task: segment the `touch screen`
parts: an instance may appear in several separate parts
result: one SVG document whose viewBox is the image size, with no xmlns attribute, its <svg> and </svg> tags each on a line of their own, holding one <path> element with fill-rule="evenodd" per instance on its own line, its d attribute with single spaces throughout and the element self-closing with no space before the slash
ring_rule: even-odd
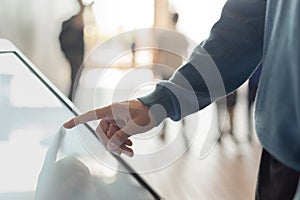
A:
<svg viewBox="0 0 300 200">
<path fill-rule="evenodd" d="M 0 156 L 1 160 L 0 169 L 0 200 L 55 199 L 85 199 L 154 199 L 158 198 L 142 179 L 136 178 L 136 174 L 121 173 L 104 165 L 91 155 L 83 144 L 80 138 L 85 138 L 102 157 L 115 160 L 116 164 L 121 166 L 120 161 L 105 150 L 97 139 L 86 125 L 80 125 L 77 129 L 67 130 L 61 138 L 59 130 L 64 122 L 74 116 L 72 109 L 39 75 L 17 54 L 13 52 L 0 53 Z M 44 163 L 45 159 L 49 153 L 49 147 L 55 149 L 55 144 L 57 148 L 54 152 L 53 162 Z M 37 187 L 42 197 L 36 194 Z M 42 174 L 45 169 L 49 171 Z"/>
</svg>

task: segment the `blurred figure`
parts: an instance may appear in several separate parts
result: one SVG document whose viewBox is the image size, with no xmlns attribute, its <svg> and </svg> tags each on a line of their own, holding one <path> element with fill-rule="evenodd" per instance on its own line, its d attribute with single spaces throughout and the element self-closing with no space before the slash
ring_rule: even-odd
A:
<svg viewBox="0 0 300 200">
<path fill-rule="evenodd" d="M 170 78 L 176 69 L 180 67 L 183 63 L 183 59 L 187 57 L 187 50 L 189 45 L 187 40 L 183 35 L 175 33 L 177 34 L 172 34 L 169 32 L 163 32 L 157 39 L 158 47 L 159 47 L 156 51 L 155 49 L 154 55 L 153 62 L 159 65 L 153 65 L 153 73 L 155 77 L 164 80 L 166 80 Z M 172 16 L 172 20 L 171 29 L 175 31 L 177 30 L 176 26 L 179 18 L 179 14 L 177 13 L 173 13 Z M 168 51 L 169 50 L 176 50 L 176 53 Z M 175 54 L 179 53 L 179 55 Z"/>
<path fill-rule="evenodd" d="M 75 85 L 76 76 L 79 71 L 81 65 L 82 65 L 84 57 L 84 26 L 83 15 L 85 6 L 84 5 L 82 1 L 83 0 L 78 0 L 78 3 L 80 7 L 80 9 L 78 13 L 67 20 L 63 22 L 61 31 L 59 37 L 61 48 L 64 54 L 70 65 L 71 69 L 71 85 L 68 97 L 69 97 L 70 100 L 74 100 L 72 95 L 76 90 L 78 85 L 76 83 Z"/>
<path fill-rule="evenodd" d="M 253 129 L 253 114 L 252 110 L 256 95 L 258 87 L 262 66 L 260 65 L 254 73 L 250 78 L 248 82 L 248 140 L 251 141 L 252 141 Z"/>
<path fill-rule="evenodd" d="M 236 104 L 237 98 L 237 91 L 234 91 L 234 92 L 226 96 L 226 109 L 228 113 L 229 117 L 229 125 L 230 125 L 228 133 L 230 134 L 235 143 L 238 143 L 238 141 L 234 134 L 233 130 L 234 128 L 234 109 Z M 222 101 L 220 100 L 216 102 L 218 113 L 218 124 L 220 132 L 220 136 L 218 140 L 218 142 L 222 143 L 221 142 L 222 138 L 224 135 L 224 133 L 222 125 L 222 118 L 225 114 L 226 113 L 221 113 L 222 107 L 221 103 Z"/>
<path fill-rule="evenodd" d="M 164 80 L 168 80 L 172 75 L 176 69 L 182 65 L 184 60 L 187 56 L 187 51 L 189 44 L 187 40 L 184 35 L 177 33 L 164 32 L 160 34 L 157 40 L 158 45 L 158 49 L 154 51 L 154 56 L 153 63 L 156 63 L 153 66 L 153 73 L 154 77 L 160 79 Z M 179 19 L 179 13 L 171 13 L 171 30 L 177 31 L 177 23 Z M 162 133 L 160 136 L 163 141 L 165 140 L 165 132 L 167 124 L 165 121 Z M 184 118 L 181 121 L 181 130 L 184 130 Z M 184 139 L 186 144 L 188 144 L 188 142 L 185 134 L 183 134 Z M 177 52 L 170 52 L 175 51 Z"/>
<path fill-rule="evenodd" d="M 131 44 L 131 49 L 132 57 L 131 64 L 134 69 L 136 66 L 136 43 L 134 40 Z"/>
</svg>

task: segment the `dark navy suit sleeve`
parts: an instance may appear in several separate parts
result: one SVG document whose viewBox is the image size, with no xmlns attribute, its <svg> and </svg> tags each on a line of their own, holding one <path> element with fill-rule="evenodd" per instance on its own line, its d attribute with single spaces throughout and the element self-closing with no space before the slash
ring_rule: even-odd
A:
<svg viewBox="0 0 300 200">
<path fill-rule="evenodd" d="M 208 105 L 213 101 L 231 92 L 239 87 L 242 83 L 246 81 L 262 59 L 264 26 L 265 18 L 266 0 L 228 0 L 224 6 L 220 19 L 214 25 L 211 30 L 209 38 L 202 42 L 193 52 L 187 63 L 177 70 L 169 81 L 163 81 L 157 84 L 156 88 L 153 92 L 146 96 L 139 98 L 142 103 L 150 107 L 155 106 L 151 111 L 158 125 L 164 118 L 169 117 L 174 120 L 178 120 L 185 116 L 197 111 Z"/>
</svg>

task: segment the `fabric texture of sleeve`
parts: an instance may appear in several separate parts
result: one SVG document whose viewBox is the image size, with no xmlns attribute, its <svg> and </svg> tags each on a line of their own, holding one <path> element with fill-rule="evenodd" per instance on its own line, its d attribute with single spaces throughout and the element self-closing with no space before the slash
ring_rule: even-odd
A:
<svg viewBox="0 0 300 200">
<path fill-rule="evenodd" d="M 249 78 L 262 59 L 264 26 L 265 18 L 266 0 L 228 0 L 224 6 L 222 11 L 221 18 L 214 25 L 211 30 L 209 38 L 203 41 L 193 52 L 187 63 L 177 70 L 173 75 L 169 81 L 165 81 L 159 82 L 153 92 L 146 96 L 138 98 L 144 105 L 148 106 L 156 121 L 157 125 L 168 117 L 176 121 L 205 107 L 217 99 L 230 93 L 236 89 Z"/>
</svg>

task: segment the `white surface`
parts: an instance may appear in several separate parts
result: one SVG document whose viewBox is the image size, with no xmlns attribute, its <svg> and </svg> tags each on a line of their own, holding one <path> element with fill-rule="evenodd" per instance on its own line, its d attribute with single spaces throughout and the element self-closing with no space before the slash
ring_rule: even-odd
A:
<svg viewBox="0 0 300 200">
<path fill-rule="evenodd" d="M 5 51 L 3 50 L 7 51 L 16 50 L 15 46 L 8 40 L 4 38 L 0 38 L 0 51 Z"/>
<path fill-rule="evenodd" d="M 33 199 L 39 176 L 47 150 L 51 141 L 64 122 L 74 116 L 72 112 L 44 85 L 31 72 L 14 54 L 0 54 L 0 120 L 1 124 L 0 129 L 0 157 L 1 161 L 0 170 L 0 200 Z M 68 130 L 65 138 L 59 147 L 58 156 L 55 165 L 55 172 L 64 174 L 66 180 L 55 179 L 54 190 L 51 190 L 50 196 L 57 195 L 54 199 L 73 200 L 81 197 L 72 193 L 78 189 L 83 191 L 87 191 L 85 187 L 82 187 L 83 181 L 89 181 L 93 189 L 93 194 L 100 198 L 107 199 L 119 199 L 122 197 L 129 199 L 134 199 L 141 195 L 149 197 L 149 193 L 135 183 L 131 176 L 127 174 L 121 174 L 106 167 L 100 162 L 102 158 L 106 157 L 112 159 L 96 138 L 86 127 L 82 125 L 75 129 Z M 80 179 L 80 170 L 85 170 L 84 179 Z M 121 188 L 127 188 L 121 193 L 116 193 L 116 191 L 121 191 Z M 92 195 L 84 199 L 94 199 Z M 90 145 L 88 150 L 85 145 Z M 62 187 L 65 190 L 59 191 Z M 94 159 L 95 155 L 99 159 Z"/>
</svg>

